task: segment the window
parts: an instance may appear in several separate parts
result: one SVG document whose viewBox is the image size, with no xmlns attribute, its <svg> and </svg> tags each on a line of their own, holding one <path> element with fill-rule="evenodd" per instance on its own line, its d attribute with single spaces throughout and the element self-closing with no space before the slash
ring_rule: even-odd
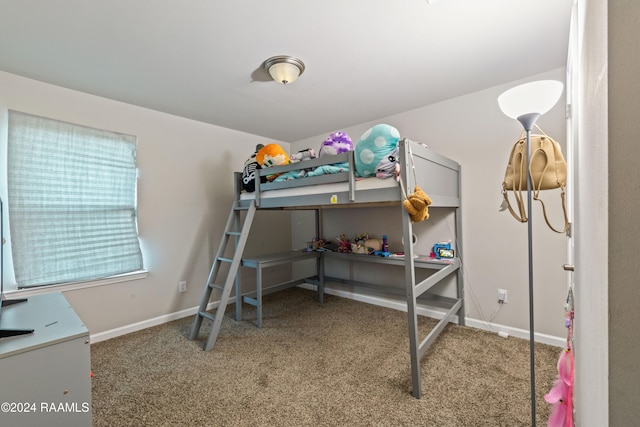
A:
<svg viewBox="0 0 640 427">
<path fill-rule="evenodd" d="M 7 149 L 7 203 L 12 255 L 16 284 L 20 288 L 85 281 L 141 270 L 143 265 L 137 230 L 136 189 L 136 137 L 68 123 L 15 111 L 9 111 Z"/>
</svg>

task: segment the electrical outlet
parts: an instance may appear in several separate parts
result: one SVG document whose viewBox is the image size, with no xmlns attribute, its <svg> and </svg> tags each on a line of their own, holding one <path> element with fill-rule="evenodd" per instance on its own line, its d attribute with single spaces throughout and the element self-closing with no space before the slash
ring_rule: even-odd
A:
<svg viewBox="0 0 640 427">
<path fill-rule="evenodd" d="M 502 304 L 506 304 L 508 301 L 508 291 L 503 289 L 498 289 L 498 303 Z"/>
<path fill-rule="evenodd" d="M 181 294 L 182 293 L 187 291 L 187 282 L 185 281 L 180 281 L 178 284 L 178 290 Z"/>
</svg>

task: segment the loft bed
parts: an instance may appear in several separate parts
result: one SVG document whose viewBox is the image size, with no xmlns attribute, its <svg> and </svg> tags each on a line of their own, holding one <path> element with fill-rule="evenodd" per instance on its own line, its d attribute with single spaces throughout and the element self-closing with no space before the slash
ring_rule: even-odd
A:
<svg viewBox="0 0 640 427">
<path fill-rule="evenodd" d="M 403 242 L 413 242 L 413 231 L 411 218 L 402 205 L 406 197 L 418 185 L 428 194 L 432 202 L 429 208 L 449 208 L 455 216 L 455 254 L 462 254 L 461 233 L 460 164 L 420 144 L 404 138 L 398 142 L 401 186 L 395 179 L 355 178 L 354 151 L 285 165 L 256 170 L 255 192 L 242 192 L 241 173 L 236 172 L 234 185 L 236 198 L 228 220 L 225 235 L 218 251 L 189 339 L 196 339 L 203 316 L 212 320 L 214 324 L 205 349 L 210 351 L 215 341 L 232 286 L 238 289 L 237 276 L 238 266 L 244 265 L 242 255 L 255 211 L 261 209 L 314 210 L 316 215 L 316 236 L 322 237 L 322 213 L 323 209 L 398 206 L 398 219 L 403 225 Z M 399 293 L 406 297 L 413 397 L 421 398 L 420 362 L 427 350 L 449 322 L 456 320 L 460 325 L 464 325 L 464 289 L 460 257 L 445 261 L 416 258 L 412 244 L 404 244 L 404 258 L 396 258 L 324 252 L 316 259 L 337 258 L 353 262 L 370 262 L 404 267 L 404 289 Z M 262 177 L 321 166 L 347 161 L 349 168 L 344 172 L 280 181 L 261 182 Z M 424 339 L 420 339 L 418 331 L 418 308 L 426 295 L 444 314 Z M 336 278 L 324 278 L 323 263 L 319 261 L 316 279 L 319 297 L 322 302 L 325 279 L 381 290 L 383 286 L 376 284 L 367 284 Z M 443 297 L 429 292 L 433 287 L 454 274 L 456 275 L 456 297 Z M 221 316 L 214 316 L 206 312 L 213 287 L 222 291 L 216 315 L 222 311 Z M 214 285 L 221 261 L 231 263 L 224 287 Z M 416 268 L 434 270 L 434 273 L 422 280 L 416 280 Z M 234 258 L 223 256 L 230 237 L 234 237 Z M 236 291 L 236 311 L 243 301 Z M 246 210 L 244 217 L 239 214 Z"/>
</svg>

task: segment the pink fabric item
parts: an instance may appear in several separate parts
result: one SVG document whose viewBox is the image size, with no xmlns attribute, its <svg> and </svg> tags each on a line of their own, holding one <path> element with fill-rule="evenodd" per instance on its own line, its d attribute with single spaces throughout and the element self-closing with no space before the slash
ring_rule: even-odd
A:
<svg viewBox="0 0 640 427">
<path fill-rule="evenodd" d="M 574 360 L 572 350 L 566 349 L 561 354 L 558 361 L 558 376 L 551 390 L 544 397 L 546 402 L 552 405 L 551 413 L 547 425 L 550 427 L 573 427 L 573 404 L 572 400 L 574 377 Z"/>
</svg>

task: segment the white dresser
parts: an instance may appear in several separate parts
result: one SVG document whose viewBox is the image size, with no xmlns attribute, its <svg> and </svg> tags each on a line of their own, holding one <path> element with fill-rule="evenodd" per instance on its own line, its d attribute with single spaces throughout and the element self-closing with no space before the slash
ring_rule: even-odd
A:
<svg viewBox="0 0 640 427">
<path fill-rule="evenodd" d="M 17 427 L 26 426 L 91 426 L 91 392 L 89 331 L 61 293 L 30 296 L 27 301 L 3 307 L 0 319 L 0 329 L 33 329 L 34 333 L 0 339 L 0 421 L 0 425 Z"/>
</svg>

